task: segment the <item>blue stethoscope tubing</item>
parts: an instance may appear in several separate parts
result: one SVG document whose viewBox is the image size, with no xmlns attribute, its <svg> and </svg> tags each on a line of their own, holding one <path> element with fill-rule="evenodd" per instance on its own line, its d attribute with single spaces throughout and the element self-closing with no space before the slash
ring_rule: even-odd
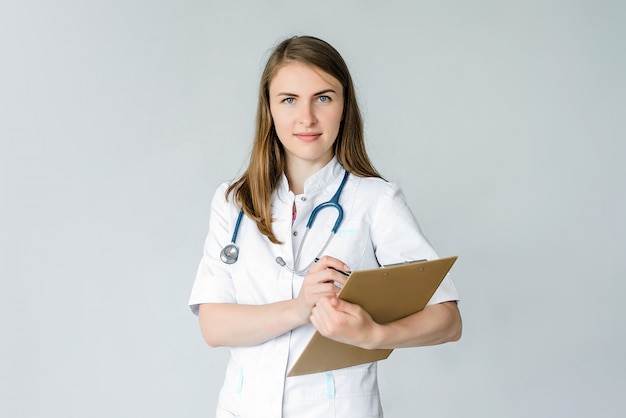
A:
<svg viewBox="0 0 626 418">
<path fill-rule="evenodd" d="M 307 230 L 304 234 L 310 230 L 318 213 L 322 210 L 326 208 L 331 207 L 335 208 L 338 212 L 336 221 L 332 229 L 332 233 L 335 234 L 337 231 L 343 219 L 343 209 L 339 202 L 339 198 L 347 181 L 349 173 L 346 169 L 343 179 L 339 187 L 335 193 L 329 201 L 322 203 L 314 208 L 312 212 L 306 225 Z"/>
<path fill-rule="evenodd" d="M 220 254 L 220 258 L 224 263 L 228 264 L 232 264 L 236 262 L 239 254 L 239 250 L 235 243 L 238 233 L 242 218 L 244 213 L 241 209 L 238 215 L 233 234 L 231 239 L 231 243 L 225 246 L 222 250 Z"/>
<path fill-rule="evenodd" d="M 300 275 L 306 275 L 308 270 L 323 253 L 338 230 L 343 220 L 343 209 L 339 202 L 340 197 L 350 173 L 346 170 L 340 186 L 330 200 L 322 203 L 314 208 L 309 217 L 306 227 L 305 233 L 303 237 L 296 256 L 293 269 L 287 266 L 282 257 L 277 257 L 276 262 L 291 272 Z M 303 269 L 296 269 L 299 263 L 301 252 L 308 234 L 313 225 L 316 218 L 320 211 L 327 208 L 335 208 L 337 211 L 337 217 L 328 239 L 313 261 L 312 261 Z M 227 264 L 232 264 L 236 262 L 239 254 L 239 250 L 235 243 L 238 233 L 243 215 L 243 210 L 240 210 L 234 229 L 230 244 L 226 245 L 222 250 L 220 254 L 220 259 Z"/>
</svg>

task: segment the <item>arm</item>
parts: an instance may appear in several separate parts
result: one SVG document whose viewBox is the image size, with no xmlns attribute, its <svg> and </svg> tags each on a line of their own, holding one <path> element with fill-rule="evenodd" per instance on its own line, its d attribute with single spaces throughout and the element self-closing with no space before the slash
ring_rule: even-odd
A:
<svg viewBox="0 0 626 418">
<path fill-rule="evenodd" d="M 434 302 L 419 312 L 394 322 L 382 325 L 374 322 L 369 314 L 360 307 L 335 298 L 321 301 L 313 313 L 312 322 L 323 335 L 366 348 L 393 348 L 432 345 L 457 340 L 461 337 L 461 318 L 456 302 L 458 296 L 451 278 L 446 277 L 430 300 Z M 410 209 L 399 186 L 389 183 L 373 184 L 374 189 L 370 195 L 378 196 L 369 209 L 371 214 L 370 237 L 378 264 L 391 264 L 408 260 L 435 259 L 439 257 L 424 236 L 418 223 Z"/>
<path fill-rule="evenodd" d="M 209 303 L 200 305 L 198 314 L 202 334 L 206 342 L 212 347 L 223 346 L 250 346 L 265 342 L 308 322 L 308 318 L 304 317 L 298 313 L 295 299 L 263 305 L 244 305 L 225 303 Z"/>
<path fill-rule="evenodd" d="M 435 345 L 460 340 L 462 333 L 462 322 L 456 301 L 450 301 L 428 306 L 422 311 L 397 321 L 384 325 L 378 325 L 379 332 L 374 339 L 375 345 L 381 348 L 396 348 Z"/>
<path fill-rule="evenodd" d="M 202 333 L 205 340 L 211 347 L 224 346 L 249 346 L 259 344 L 281 335 L 297 327 L 308 323 L 312 309 L 319 300 L 335 296 L 339 290 L 335 282 L 344 284 L 346 279 L 344 275 L 333 269 L 346 270 L 350 269 L 338 260 L 328 257 L 324 257 L 315 264 L 304 279 L 298 298 L 262 305 L 244 305 L 229 303 L 207 303 L 200 305 L 198 314 Z"/>
<path fill-rule="evenodd" d="M 452 301 L 427 306 L 424 310 L 399 320 L 386 324 L 379 324 L 373 321 L 370 315 L 359 306 L 336 298 L 332 297 L 320 300 L 312 311 L 311 322 L 322 335 L 335 340 L 368 349 L 412 347 L 434 345 L 459 340 L 462 332 L 461 317 L 456 302 Z"/>
<path fill-rule="evenodd" d="M 328 272 L 323 272 L 327 267 L 344 268 L 337 260 L 321 262 L 311 268 L 311 274 L 305 278 L 299 295 L 296 299 L 258 305 L 248 304 L 238 304 L 238 295 L 231 276 L 233 268 L 219 260 L 219 253 L 230 240 L 239 211 L 238 207 L 231 202 L 224 199 L 227 184 L 222 184 L 215 193 L 212 200 L 209 233 L 205 242 L 204 251 L 197 273 L 189 303 L 193 312 L 197 313 L 202 334 L 206 342 L 211 346 L 250 346 L 265 342 L 309 322 L 312 307 L 320 297 L 334 295 L 339 289 L 329 279 L 333 279 L 343 284 L 342 277 L 328 276 Z"/>
</svg>

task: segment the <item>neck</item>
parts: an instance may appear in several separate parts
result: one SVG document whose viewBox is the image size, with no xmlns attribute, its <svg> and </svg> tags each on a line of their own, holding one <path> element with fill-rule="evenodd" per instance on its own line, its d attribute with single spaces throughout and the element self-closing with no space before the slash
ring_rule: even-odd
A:
<svg viewBox="0 0 626 418">
<path fill-rule="evenodd" d="M 286 174 L 289 185 L 290 190 L 296 195 L 304 193 L 304 184 L 306 180 L 310 175 L 314 174 L 315 171 L 310 172 L 302 170 L 291 170 L 287 167 Z"/>
<path fill-rule="evenodd" d="M 308 164 L 299 162 L 297 163 L 287 163 L 286 172 L 286 176 L 288 180 L 290 190 L 296 195 L 304 193 L 304 185 L 306 180 L 325 166 L 329 162 L 327 161 L 322 163 L 318 162 Z"/>
</svg>

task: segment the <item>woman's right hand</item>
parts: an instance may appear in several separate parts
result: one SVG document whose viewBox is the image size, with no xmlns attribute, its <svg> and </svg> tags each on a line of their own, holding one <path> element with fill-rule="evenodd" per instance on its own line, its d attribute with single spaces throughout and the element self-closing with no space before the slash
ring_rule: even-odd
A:
<svg viewBox="0 0 626 418">
<path fill-rule="evenodd" d="M 335 297 L 347 280 L 347 276 L 342 272 L 349 272 L 351 269 L 340 260 L 329 256 L 324 256 L 317 261 L 310 269 L 304 278 L 302 286 L 296 301 L 300 315 L 304 322 L 308 322 L 313 308 L 321 298 L 328 297 Z"/>
</svg>

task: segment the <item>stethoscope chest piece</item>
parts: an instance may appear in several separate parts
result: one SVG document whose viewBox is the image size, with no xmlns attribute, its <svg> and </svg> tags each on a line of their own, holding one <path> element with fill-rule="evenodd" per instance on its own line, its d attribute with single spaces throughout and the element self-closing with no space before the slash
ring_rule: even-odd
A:
<svg viewBox="0 0 626 418">
<path fill-rule="evenodd" d="M 233 264 L 238 260 L 239 250 L 235 244 L 232 243 L 225 246 L 220 253 L 220 257 L 221 261 L 227 264 Z"/>
<path fill-rule="evenodd" d="M 240 210 L 236 222 L 233 234 L 231 239 L 231 243 L 225 246 L 220 253 L 220 260 L 226 264 L 234 264 L 238 260 L 239 250 L 235 243 L 241 222 L 244 213 L 243 210 Z"/>
</svg>

